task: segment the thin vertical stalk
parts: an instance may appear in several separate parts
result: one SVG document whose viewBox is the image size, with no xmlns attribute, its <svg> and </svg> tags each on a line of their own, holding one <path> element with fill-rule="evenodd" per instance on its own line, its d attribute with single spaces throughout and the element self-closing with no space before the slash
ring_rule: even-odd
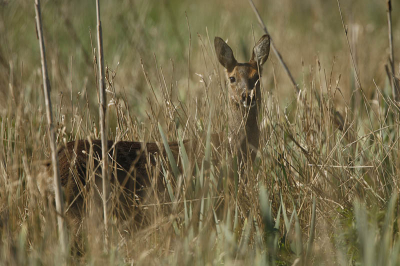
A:
<svg viewBox="0 0 400 266">
<path fill-rule="evenodd" d="M 396 87 L 394 75 L 395 75 L 394 58 L 393 40 L 392 25 L 392 19 L 391 15 L 392 7 L 391 0 L 387 0 L 387 10 L 388 30 L 389 43 L 390 53 L 390 68 L 391 72 L 390 79 L 392 90 L 393 97 L 396 102 L 400 100 L 399 97 L 399 92 L 397 87 Z"/>
<path fill-rule="evenodd" d="M 365 99 L 365 95 L 364 93 L 361 85 L 361 81 L 358 74 L 358 70 L 353 52 L 348 36 L 348 30 L 346 26 L 345 25 L 343 16 L 339 0 L 337 0 L 338 7 L 342 25 L 345 35 L 347 43 L 349 50 L 350 56 L 354 71 L 357 85 L 357 89 L 360 89 Z"/>
<path fill-rule="evenodd" d="M 387 73 L 391 83 L 392 90 L 392 94 L 393 98 L 397 105 L 400 100 L 400 93 L 399 82 L 396 80 L 395 75 L 394 54 L 393 41 L 392 20 L 391 14 L 392 10 L 392 5 L 391 0 L 387 0 L 387 9 L 388 31 L 389 42 L 390 54 L 389 61 L 390 65 L 390 71 L 386 68 Z M 399 137 L 399 125 L 397 125 L 397 129 L 398 129 L 396 133 L 397 135 L 397 140 Z M 399 169 L 399 160 L 397 160 L 397 167 L 395 167 L 395 169 Z M 400 145 L 400 144 L 398 141 L 397 145 L 399 151 Z M 399 119 L 399 113 L 397 113 L 397 119 Z M 397 211 L 399 214 L 400 210 L 398 207 Z"/>
<path fill-rule="evenodd" d="M 276 56 L 283 67 L 285 71 L 289 77 L 297 93 L 299 93 L 300 89 L 298 85 L 292 75 L 288 67 L 287 66 L 278 50 L 277 50 L 271 37 L 271 35 L 270 37 L 270 41 L 271 47 Z M 261 17 L 259 13 L 252 0 L 248 0 L 256 16 L 259 23 L 263 30 L 266 34 L 270 35 Z"/>
<path fill-rule="evenodd" d="M 187 95 L 189 95 L 189 94 L 190 88 L 189 90 L 190 84 L 190 58 L 191 42 L 191 34 L 189 21 L 187 15 L 186 11 L 185 13 L 187 24 L 189 35 L 189 39 L 188 56 L 188 72 L 187 89 Z"/>
<path fill-rule="evenodd" d="M 40 4 L 40 0 L 35 0 L 36 25 L 40 48 L 43 83 L 45 101 L 47 118 L 49 129 L 50 146 L 51 150 L 53 172 L 54 178 L 55 195 L 57 216 L 58 227 L 60 244 L 63 254 L 67 253 L 66 252 L 67 246 L 67 235 L 64 217 L 64 202 L 62 197 L 61 184 L 58 162 L 56 145 L 55 132 L 53 125 L 52 111 L 50 95 L 51 88 L 48 76 L 44 41 L 41 17 Z"/>
<path fill-rule="evenodd" d="M 274 44 L 273 40 L 267 29 L 265 24 L 262 19 L 259 13 L 252 0 L 248 0 L 255 14 L 260 25 L 264 32 L 270 36 L 270 44 L 272 49 L 289 78 L 296 91 L 297 95 L 300 91 L 300 89 L 294 78 L 291 73 L 288 67 L 284 61 L 280 53 L 276 48 Z M 340 113 L 333 110 L 333 112 L 338 119 L 334 119 L 335 124 L 337 125 L 340 130 L 340 128 L 344 129 L 344 125 L 342 121 L 344 121 L 341 114 Z"/>
<path fill-rule="evenodd" d="M 315 195 L 313 195 L 312 200 L 313 200 L 311 217 L 311 221 L 309 238 L 307 246 L 307 249 L 304 261 L 305 265 L 308 265 L 311 256 L 313 245 L 315 235 L 316 217 L 316 200 Z"/>
<path fill-rule="evenodd" d="M 99 113 L 102 151 L 102 176 L 103 208 L 104 216 L 105 238 L 105 242 L 107 243 L 108 216 L 109 208 L 109 203 L 108 199 L 110 192 L 110 188 L 108 174 L 108 151 L 106 125 L 106 114 L 107 108 L 104 75 L 104 62 L 103 51 L 102 34 L 102 30 L 100 18 L 100 5 L 99 0 L 96 0 L 97 27 L 97 32 L 98 58 L 97 62 L 98 66 L 98 74 L 99 82 L 98 80 L 99 92 Z"/>
</svg>

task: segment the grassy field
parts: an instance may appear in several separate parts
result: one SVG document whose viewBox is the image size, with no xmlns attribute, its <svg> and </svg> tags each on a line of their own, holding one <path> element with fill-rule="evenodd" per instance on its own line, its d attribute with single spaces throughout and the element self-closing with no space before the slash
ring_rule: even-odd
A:
<svg viewBox="0 0 400 266">
<path fill-rule="evenodd" d="M 235 159 L 226 149 L 212 155 L 219 160 L 211 164 L 210 171 L 202 171 L 202 162 L 193 162 L 177 176 L 169 170 L 167 159 L 148 170 L 156 178 L 166 178 L 169 200 L 146 205 L 150 225 L 142 228 L 130 220 L 111 216 L 108 248 L 104 249 L 102 219 L 92 219 L 95 205 L 87 205 L 85 220 L 68 228 L 70 242 L 66 264 L 153 265 L 390 265 L 400 265 L 400 215 L 399 202 L 400 180 L 399 105 L 393 100 L 392 89 L 385 68 L 389 63 L 389 43 L 386 1 L 370 0 L 340 1 L 345 30 L 344 31 L 337 1 L 308 0 L 254 1 L 277 47 L 301 90 L 298 94 L 273 52 L 264 67 L 262 81 L 262 105 L 259 121 L 261 132 L 260 148 L 255 162 L 238 171 Z M 235 0 L 213 1 L 102 1 L 101 9 L 107 85 L 109 139 L 163 143 L 158 123 L 169 141 L 198 138 L 207 132 L 227 132 L 225 77 L 216 57 L 213 45 L 214 35 L 227 40 L 239 62 L 248 61 L 253 45 L 263 34 L 248 2 Z M 0 1 L 0 265 L 59 265 L 63 261 L 58 239 L 56 213 L 48 179 L 43 176 L 43 165 L 50 157 L 50 152 L 42 84 L 39 46 L 35 30 L 34 1 Z M 77 139 L 99 138 L 98 105 L 95 62 L 96 32 L 95 1 L 44 1 L 42 5 L 43 25 L 51 87 L 51 95 L 58 144 Z M 395 74 L 399 78 L 400 5 L 396 0 L 393 4 L 393 31 Z M 179 160 L 185 161 L 185 153 L 181 151 Z"/>
</svg>

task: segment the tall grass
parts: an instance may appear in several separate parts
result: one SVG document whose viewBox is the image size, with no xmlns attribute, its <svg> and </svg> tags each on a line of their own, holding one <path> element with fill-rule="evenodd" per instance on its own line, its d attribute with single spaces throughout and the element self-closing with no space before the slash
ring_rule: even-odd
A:
<svg viewBox="0 0 400 266">
<path fill-rule="evenodd" d="M 237 166 L 235 154 L 230 154 L 228 144 L 216 149 L 205 136 L 216 131 L 227 135 L 226 88 L 224 74 L 215 57 L 212 42 L 214 35 L 227 39 L 239 61 L 249 60 L 251 47 L 262 33 L 247 1 L 214 1 L 198 3 L 175 1 L 122 1 L 117 5 L 112 2 L 102 3 L 102 18 L 109 118 L 108 136 L 111 140 L 154 141 L 164 148 L 168 141 L 179 141 L 179 156 L 160 157 L 148 170 L 149 176 L 164 182 L 166 193 L 159 196 L 156 187 L 150 189 L 148 198 L 142 207 L 147 218 L 145 227 L 130 219 L 121 219 L 116 215 L 110 218 L 109 250 L 103 251 L 102 221 L 94 218 L 97 204 L 87 203 L 83 220 L 72 220 L 68 229 L 70 236 L 68 264 L 192 264 L 333 265 L 399 265 L 399 132 L 399 108 L 392 98 L 390 83 L 385 72 L 389 50 L 385 4 L 374 0 L 340 3 L 363 90 L 358 89 L 336 1 L 271 1 L 255 2 L 274 40 L 299 85 L 300 93 L 295 95 L 293 87 L 276 59 L 271 56 L 263 71 L 262 88 L 263 97 L 259 123 L 262 132 L 259 152 L 255 162 Z M 2 1 L 0 11 L 0 102 L 0 235 L 0 263 L 17 265 L 58 264 L 62 258 L 57 233 L 56 214 L 50 180 L 43 175 L 43 165 L 50 157 L 41 85 L 40 60 L 34 28 L 25 18 L 34 17 L 33 3 L 22 1 Z M 90 41 L 95 28 L 95 3 L 75 1 L 64 2 L 42 1 L 42 10 L 58 144 L 77 139 L 99 138 L 96 85 L 95 44 Z M 394 49 L 399 42 L 399 8 L 394 2 L 392 24 Z M 184 139 L 197 140 L 198 146 L 194 151 L 185 150 Z M 335 120 L 340 120 L 344 128 L 339 129 Z M 94 176 L 93 168 L 87 175 Z M 90 190 L 85 197 L 91 199 Z"/>
</svg>

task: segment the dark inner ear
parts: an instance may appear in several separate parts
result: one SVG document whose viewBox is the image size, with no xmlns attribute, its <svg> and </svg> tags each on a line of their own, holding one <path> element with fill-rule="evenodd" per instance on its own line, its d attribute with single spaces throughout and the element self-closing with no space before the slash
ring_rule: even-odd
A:
<svg viewBox="0 0 400 266">
<path fill-rule="evenodd" d="M 233 69 L 236 65 L 237 62 L 233 55 L 232 49 L 220 38 L 219 37 L 215 37 L 214 42 L 215 49 L 217 57 L 219 61 L 229 72 L 233 70 Z"/>
<path fill-rule="evenodd" d="M 259 41 L 256 44 L 253 49 L 251 60 L 256 61 L 257 61 L 260 66 L 261 66 L 265 63 L 268 58 L 270 50 L 270 39 L 269 35 L 263 35 Z"/>
</svg>

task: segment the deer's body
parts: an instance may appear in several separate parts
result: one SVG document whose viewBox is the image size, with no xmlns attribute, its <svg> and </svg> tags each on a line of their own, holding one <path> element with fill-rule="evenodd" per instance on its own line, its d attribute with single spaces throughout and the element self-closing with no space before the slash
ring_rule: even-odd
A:
<svg viewBox="0 0 400 266">
<path fill-rule="evenodd" d="M 219 37 L 215 38 L 214 43 L 217 56 L 220 63 L 225 68 L 228 82 L 228 96 L 230 100 L 228 107 L 229 142 L 233 152 L 237 152 L 239 160 L 246 161 L 247 156 L 240 156 L 249 154 L 253 160 L 259 145 L 260 131 L 257 123 L 258 111 L 261 104 L 260 78 L 261 74 L 261 67 L 268 58 L 270 40 L 268 35 L 264 35 L 254 47 L 252 57 L 248 63 L 238 63 L 234 57 L 231 48 Z M 148 166 L 155 163 L 155 155 L 166 153 L 154 143 L 147 143 L 120 141 L 113 146 L 113 141 L 108 141 L 109 153 L 113 167 L 113 172 L 112 184 L 120 186 L 124 194 L 131 194 L 126 204 L 132 206 L 145 197 L 146 188 L 157 183 L 149 177 Z M 89 183 L 87 173 L 90 166 L 100 175 L 101 148 L 100 139 L 92 142 L 92 150 L 89 142 L 84 140 L 68 142 L 59 152 L 59 161 L 62 184 L 64 188 L 67 202 L 78 208 L 82 201 L 81 195 Z M 176 156 L 179 150 L 179 145 L 173 141 L 170 145 Z M 94 160 L 89 160 L 91 155 Z"/>
<path fill-rule="evenodd" d="M 140 142 L 121 141 L 114 144 L 113 140 L 108 142 L 109 157 L 112 168 L 113 176 L 117 176 L 117 179 L 113 181 L 114 186 L 119 186 L 121 193 L 135 195 L 139 198 L 146 197 L 145 193 L 146 187 L 150 187 L 151 183 L 148 177 L 148 170 L 145 165 L 154 164 L 156 155 L 159 151 L 158 146 L 154 143 L 148 143 L 145 145 Z M 88 140 L 69 141 L 66 145 L 59 153 L 59 162 L 61 183 L 65 190 L 66 201 L 69 202 L 76 200 L 76 196 L 83 192 L 88 182 L 87 174 L 91 171 L 100 173 L 100 163 L 102 159 L 101 144 L 101 140 L 93 140 L 91 144 Z M 171 143 L 171 150 L 177 151 L 178 146 Z M 90 157 L 93 157 L 92 163 L 94 164 L 90 165 Z"/>
</svg>

